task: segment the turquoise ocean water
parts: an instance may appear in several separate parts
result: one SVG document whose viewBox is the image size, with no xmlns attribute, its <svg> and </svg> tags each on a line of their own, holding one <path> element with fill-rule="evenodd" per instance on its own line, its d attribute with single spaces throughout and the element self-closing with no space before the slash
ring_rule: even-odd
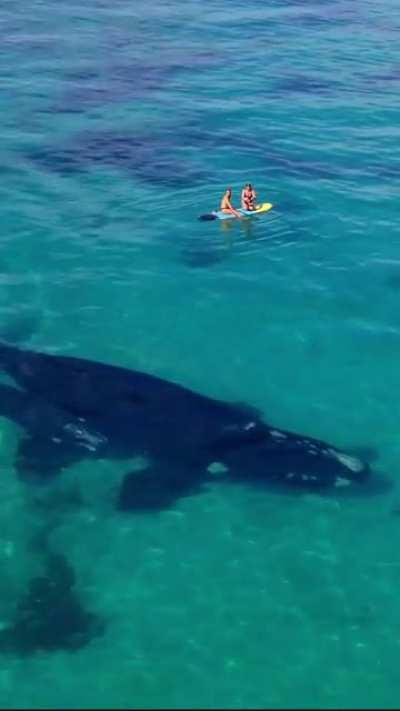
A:
<svg viewBox="0 0 400 711">
<path fill-rule="evenodd" d="M 393 488 L 367 496 L 292 495 L 219 483 L 159 514 L 122 515 L 113 506 L 119 483 L 132 462 L 88 461 L 69 468 L 47 488 L 30 485 L 17 479 L 13 462 L 20 432 L 7 418 L 0 419 L 2 496 L 0 502 L 0 625 L 6 628 L 31 579 L 43 571 L 38 535 L 65 557 L 74 572 L 79 602 L 105 623 L 103 632 L 78 650 L 1 655 L 0 707 L 219 707 L 395 707 L 399 705 L 400 603 L 399 435 L 400 261 L 399 253 L 400 21 L 396 0 L 353 2 L 342 0 L 273 0 L 269 3 L 117 0 L 5 2 L 0 3 L 1 149 L 0 332 L 13 332 L 22 344 L 52 353 L 80 356 L 150 372 L 214 397 L 253 404 L 274 425 L 323 439 L 348 450 L 363 450 L 377 472 L 393 479 Z M 245 181 L 254 182 L 260 198 L 275 203 L 274 211 L 249 223 L 199 222 L 198 216 L 215 208 L 227 184 L 233 187 L 235 201 Z"/>
</svg>

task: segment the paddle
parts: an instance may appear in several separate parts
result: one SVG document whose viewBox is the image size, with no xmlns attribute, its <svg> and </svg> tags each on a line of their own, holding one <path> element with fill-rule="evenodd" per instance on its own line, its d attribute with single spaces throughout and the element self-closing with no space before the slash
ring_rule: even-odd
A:
<svg viewBox="0 0 400 711">
<path fill-rule="evenodd" d="M 217 215 L 213 213 L 205 213 L 207 214 L 200 215 L 198 219 L 202 221 L 208 221 L 217 219 Z"/>
</svg>

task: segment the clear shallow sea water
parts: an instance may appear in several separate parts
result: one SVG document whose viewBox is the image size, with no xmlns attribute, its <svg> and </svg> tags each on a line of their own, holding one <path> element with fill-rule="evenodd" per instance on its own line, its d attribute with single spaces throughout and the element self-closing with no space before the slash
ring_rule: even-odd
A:
<svg viewBox="0 0 400 711">
<path fill-rule="evenodd" d="M 53 549 L 63 553 L 74 570 L 80 601 L 107 622 L 104 633 L 76 652 L 39 653 L 24 658 L 2 654 L 0 669 L 0 707 L 169 707 L 396 707 L 399 703 L 400 604 L 399 433 L 400 264 L 399 253 L 399 98 L 400 64 L 398 6 L 393 0 L 376 3 L 273 1 L 264 6 L 192 0 L 154 3 L 94 0 L 84 3 L 0 3 L 2 112 L 1 117 L 1 189 L 0 324 L 4 333 L 14 329 L 23 345 L 55 353 L 85 357 L 154 373 L 208 395 L 258 406 L 269 423 L 326 440 L 342 448 L 375 451 L 374 469 L 394 480 L 392 489 L 369 496 L 287 495 L 219 483 L 160 514 L 123 515 L 114 510 L 115 495 L 129 462 L 85 462 L 70 468 L 48 489 L 38 489 L 16 479 L 13 462 L 20 432 L 6 418 L 1 418 L 1 564 L 0 621 L 6 627 L 29 581 L 44 565 L 33 537 L 46 530 Z M 260 198 L 275 203 L 274 211 L 248 224 L 199 223 L 197 215 L 215 208 L 225 187 L 232 184 L 235 199 L 248 179 L 255 184 Z M 21 320 L 30 326 L 24 341 Z"/>
</svg>

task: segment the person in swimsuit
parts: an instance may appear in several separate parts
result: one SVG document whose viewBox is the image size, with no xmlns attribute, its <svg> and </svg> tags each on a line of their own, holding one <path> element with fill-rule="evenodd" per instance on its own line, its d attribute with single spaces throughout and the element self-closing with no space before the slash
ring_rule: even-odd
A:
<svg viewBox="0 0 400 711">
<path fill-rule="evenodd" d="M 229 186 L 224 194 L 223 198 L 222 198 L 220 206 L 220 210 L 223 212 L 232 214 L 240 218 L 244 216 L 233 207 L 231 203 L 232 190 Z"/>
<path fill-rule="evenodd" d="M 243 209 L 250 211 L 254 211 L 256 208 L 255 200 L 256 202 L 256 192 L 250 183 L 247 183 L 244 187 L 241 194 L 241 205 Z"/>
</svg>

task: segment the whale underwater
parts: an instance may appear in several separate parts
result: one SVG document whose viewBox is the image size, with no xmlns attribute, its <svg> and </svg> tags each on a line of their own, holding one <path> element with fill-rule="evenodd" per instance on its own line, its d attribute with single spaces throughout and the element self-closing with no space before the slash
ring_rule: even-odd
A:
<svg viewBox="0 0 400 711">
<path fill-rule="evenodd" d="M 18 475 L 28 482 L 49 482 L 66 467 L 86 458 L 128 459 L 143 454 L 150 463 L 146 469 L 125 473 L 114 504 L 118 509 L 128 511 L 155 511 L 169 508 L 181 497 L 199 492 L 214 476 L 211 465 L 220 464 L 219 480 L 241 482 L 251 485 L 266 485 L 275 482 L 291 489 L 316 491 L 332 487 L 348 486 L 366 481 L 371 473 L 368 464 L 321 440 L 276 428 L 265 423 L 259 413 L 252 408 L 207 397 L 174 383 L 146 373 L 80 358 L 47 354 L 0 342 L 0 371 L 10 377 L 0 383 L 0 414 L 18 424 L 22 431 L 16 454 L 15 465 Z"/>
</svg>

